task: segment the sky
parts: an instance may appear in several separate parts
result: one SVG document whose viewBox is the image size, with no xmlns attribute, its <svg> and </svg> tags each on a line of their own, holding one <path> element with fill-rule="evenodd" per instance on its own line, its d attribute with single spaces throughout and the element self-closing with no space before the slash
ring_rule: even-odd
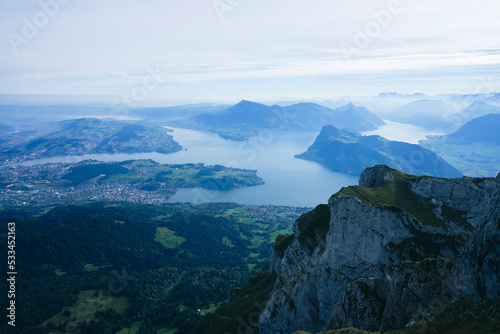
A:
<svg viewBox="0 0 500 334">
<path fill-rule="evenodd" d="M 445 93 L 486 93 L 500 87 L 500 3 L 496 0 L 348 0 L 81 0 L 0 0 L 0 94 L 18 94 L 102 96 L 114 103 L 141 106 L 151 101 L 172 102 L 235 102 L 244 99 L 256 101 L 331 98 L 348 95 L 356 96 L 373 95 L 384 92 L 440 94 Z"/>
</svg>

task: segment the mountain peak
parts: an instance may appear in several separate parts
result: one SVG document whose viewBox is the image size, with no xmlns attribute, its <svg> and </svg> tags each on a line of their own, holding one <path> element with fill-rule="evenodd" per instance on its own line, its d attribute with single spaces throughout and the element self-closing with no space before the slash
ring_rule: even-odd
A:
<svg viewBox="0 0 500 334">
<path fill-rule="evenodd" d="M 500 139 L 498 135 L 498 128 L 500 124 L 500 114 L 488 114 L 480 117 L 475 118 L 468 122 L 455 132 L 447 136 L 453 138 L 459 138 L 463 141 L 473 143 L 481 142 L 500 143 Z"/>
<path fill-rule="evenodd" d="M 258 102 L 248 100 L 244 99 L 240 100 L 237 104 L 234 105 L 254 105 L 271 106 L 268 104 L 266 104 Z"/>
<path fill-rule="evenodd" d="M 379 164 L 372 167 L 368 167 L 364 169 L 360 176 L 359 181 L 359 185 L 363 187 L 370 188 L 374 188 L 383 186 L 388 181 L 393 181 L 394 177 L 389 174 L 395 170 L 386 165 Z"/>
<path fill-rule="evenodd" d="M 478 101 L 476 100 L 465 109 L 465 110 L 472 109 L 480 109 L 478 108 L 485 109 L 485 108 L 492 109 L 497 109 L 496 107 L 487 103 L 483 101 Z"/>
<path fill-rule="evenodd" d="M 258 104 L 255 102 L 243 99 L 241 101 L 236 104 L 237 105 L 243 105 L 254 104 Z"/>
</svg>

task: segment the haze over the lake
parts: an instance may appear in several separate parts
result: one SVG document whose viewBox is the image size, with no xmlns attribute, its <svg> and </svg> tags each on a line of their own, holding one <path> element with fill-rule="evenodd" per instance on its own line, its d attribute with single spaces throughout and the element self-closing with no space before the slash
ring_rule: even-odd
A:
<svg viewBox="0 0 500 334">
<path fill-rule="evenodd" d="M 235 103 L 241 99 L 268 101 L 284 99 L 308 99 L 347 95 L 375 95 L 382 91 L 397 91 L 401 93 L 484 93 L 497 90 L 500 65 L 498 2 L 490 0 L 466 1 L 359 0 L 355 1 L 255 0 L 141 1 L 125 0 L 95 1 L 42 0 L 38 1 L 1 1 L 0 6 L 0 94 L 18 94 L 65 95 L 65 101 L 119 103 L 138 106 L 161 102 L 170 104 L 203 101 Z"/>
</svg>

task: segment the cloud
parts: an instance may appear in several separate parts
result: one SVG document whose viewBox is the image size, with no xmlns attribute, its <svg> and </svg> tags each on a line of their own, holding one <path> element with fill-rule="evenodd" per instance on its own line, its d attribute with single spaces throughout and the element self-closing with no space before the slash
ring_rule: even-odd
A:
<svg viewBox="0 0 500 334">
<path fill-rule="evenodd" d="M 162 1 L 106 0 L 71 1 L 59 7 L 59 11 L 16 53 L 7 37 L 10 32 L 22 35 L 23 22 L 33 20 L 34 15 L 44 9 L 36 2 L 1 2 L 0 7 L 0 35 L 5 37 L 0 42 L 0 93 L 37 93 L 98 94 L 103 91 L 117 94 L 141 80 L 148 66 L 161 66 L 163 77 L 168 84 L 181 84 L 186 93 L 198 91 L 187 86 L 207 84 L 204 88 L 216 92 L 212 86 L 216 83 L 246 81 L 242 88 L 252 89 L 250 82 L 285 79 L 322 81 L 326 77 L 366 76 L 383 81 L 398 77 L 395 72 L 405 76 L 419 71 L 423 83 L 439 73 L 452 73 L 465 79 L 490 73 L 496 73 L 500 62 L 498 50 L 491 48 L 498 45 L 500 23 L 496 17 L 500 4 L 488 0 L 463 1 L 398 0 L 401 10 L 392 14 L 387 25 L 381 24 L 378 32 L 348 60 L 342 50 L 342 45 L 356 46 L 356 35 L 377 23 L 377 15 L 389 9 L 392 1 L 355 0 L 347 2 L 326 0 L 309 1 L 301 0 L 242 0 L 220 19 L 212 0 Z M 401 85 L 394 79 L 392 90 L 397 90 Z M 426 87 L 416 85 L 411 89 L 422 90 Z"/>
</svg>

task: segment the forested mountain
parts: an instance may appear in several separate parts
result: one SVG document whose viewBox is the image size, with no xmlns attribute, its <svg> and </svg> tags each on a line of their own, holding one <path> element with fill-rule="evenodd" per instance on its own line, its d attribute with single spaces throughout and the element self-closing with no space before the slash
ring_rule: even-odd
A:
<svg viewBox="0 0 500 334">
<path fill-rule="evenodd" d="M 300 103 L 285 107 L 276 105 L 270 106 L 254 102 L 243 100 L 236 105 L 216 113 L 206 113 L 172 123 L 180 126 L 217 133 L 227 139 L 242 140 L 263 130 L 280 131 L 308 131 L 319 130 L 323 125 L 332 124 L 340 128 L 350 128 L 357 131 L 374 130 L 385 123 L 365 108 L 355 106 L 350 103 L 342 107 L 332 109 L 312 103 Z"/>
<path fill-rule="evenodd" d="M 385 164 L 395 168 L 399 168 L 405 172 L 420 175 L 429 175 L 445 177 L 459 177 L 463 175 L 433 152 L 418 145 L 388 140 L 379 136 L 362 136 L 356 133 L 338 129 L 333 126 L 325 126 L 316 139 L 306 152 L 296 155 L 296 158 L 315 161 L 333 170 L 359 175 L 364 168 L 378 164 Z"/>
<path fill-rule="evenodd" d="M 500 144 L 500 137 L 499 133 L 500 125 L 500 114 L 488 114 L 471 120 L 455 132 L 447 136 L 449 140 L 458 143 L 466 144 L 468 143 L 487 142 L 495 144 Z"/>
<path fill-rule="evenodd" d="M 109 120 L 103 120 L 90 118 L 59 122 L 60 130 L 29 141 L 23 145 L 0 147 L 3 158 L 1 163 L 9 163 L 38 158 L 43 158 L 60 155 L 77 155 L 97 153 L 135 153 L 148 152 L 169 153 L 179 151 L 181 147 L 172 137 L 165 128 L 153 126 Z"/>
<path fill-rule="evenodd" d="M 89 205 L 12 209 L 0 211 L 0 223 L 6 232 L 8 223 L 15 223 L 16 239 L 16 292 L 17 318 L 14 330 L 4 322 L 0 325 L 0 333 L 51 333 L 55 332 L 104 333 L 128 332 L 153 333 L 158 330 L 175 329 L 182 333 L 188 333 L 200 316 L 197 310 L 213 308 L 226 300 L 232 287 L 243 285 L 253 270 L 260 269 L 266 265 L 274 237 L 280 233 L 290 233 L 292 223 L 305 209 L 282 207 L 257 207 L 232 204 L 180 205 L 165 205 L 161 206 L 111 203 L 96 203 Z M 4 279 L 0 284 L 3 291 L 8 291 L 8 282 Z"/>
</svg>

